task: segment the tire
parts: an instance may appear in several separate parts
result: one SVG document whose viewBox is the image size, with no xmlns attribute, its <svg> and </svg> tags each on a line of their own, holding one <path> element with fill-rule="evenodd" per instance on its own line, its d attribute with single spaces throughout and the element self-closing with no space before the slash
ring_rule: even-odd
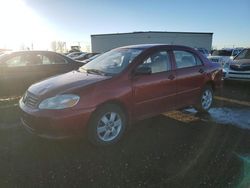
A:
<svg viewBox="0 0 250 188">
<path fill-rule="evenodd" d="M 99 108 L 93 115 L 88 126 L 88 137 L 89 141 L 95 145 L 108 145 L 113 144 L 119 141 L 126 130 L 127 124 L 126 116 L 124 112 L 119 106 L 112 104 L 108 104 Z"/>
<path fill-rule="evenodd" d="M 204 87 L 201 94 L 200 98 L 199 103 L 196 107 L 197 111 L 203 113 L 207 113 L 208 111 L 211 107 L 213 103 L 213 95 L 214 97 L 213 88 L 212 90 L 211 86 L 208 85 Z"/>
</svg>

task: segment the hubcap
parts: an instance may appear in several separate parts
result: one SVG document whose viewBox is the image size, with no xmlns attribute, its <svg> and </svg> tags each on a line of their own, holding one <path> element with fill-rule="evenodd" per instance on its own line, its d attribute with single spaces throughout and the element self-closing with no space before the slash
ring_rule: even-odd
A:
<svg viewBox="0 0 250 188">
<path fill-rule="evenodd" d="M 206 90 L 205 91 L 202 96 L 202 102 L 201 100 L 202 106 L 202 108 L 205 110 L 209 109 L 212 103 L 212 92 L 208 89 Z"/>
<path fill-rule="evenodd" d="M 122 126 L 122 122 L 121 118 L 118 113 L 114 112 L 109 112 L 107 113 L 101 117 L 98 123 L 97 128 L 97 134 L 99 138 L 103 141 L 110 141 L 116 138 L 119 134 L 121 130 Z"/>
</svg>

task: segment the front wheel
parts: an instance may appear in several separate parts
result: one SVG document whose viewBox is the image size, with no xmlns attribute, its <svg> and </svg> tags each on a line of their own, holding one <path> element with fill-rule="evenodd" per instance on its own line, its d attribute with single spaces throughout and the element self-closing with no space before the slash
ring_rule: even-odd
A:
<svg viewBox="0 0 250 188">
<path fill-rule="evenodd" d="M 88 138 L 93 144 L 98 145 L 107 145 L 115 143 L 120 140 L 125 130 L 127 122 L 126 117 L 123 111 L 119 106 L 111 104 L 107 104 L 107 105 L 100 107 L 94 114 L 92 118 L 88 127 Z"/>
<path fill-rule="evenodd" d="M 211 107 L 213 103 L 213 91 L 211 87 L 210 86 L 206 86 L 203 90 L 201 94 L 201 95 L 199 103 L 196 107 L 196 109 L 200 112 L 208 112 L 208 111 Z"/>
</svg>

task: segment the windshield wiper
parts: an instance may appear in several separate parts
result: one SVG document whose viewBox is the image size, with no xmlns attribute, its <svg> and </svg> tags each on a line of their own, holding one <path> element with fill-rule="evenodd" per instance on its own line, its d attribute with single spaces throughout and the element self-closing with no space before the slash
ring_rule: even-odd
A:
<svg viewBox="0 0 250 188">
<path fill-rule="evenodd" d="M 106 74 L 106 73 L 100 70 L 96 69 L 90 69 L 80 68 L 80 71 L 82 71 L 86 72 L 90 74 L 94 74 L 101 75 L 105 76 Z"/>
<path fill-rule="evenodd" d="M 86 70 L 88 74 L 89 72 L 90 74 L 93 73 L 91 74 L 105 75 L 105 72 L 101 71 L 97 69 L 88 69 Z"/>
</svg>

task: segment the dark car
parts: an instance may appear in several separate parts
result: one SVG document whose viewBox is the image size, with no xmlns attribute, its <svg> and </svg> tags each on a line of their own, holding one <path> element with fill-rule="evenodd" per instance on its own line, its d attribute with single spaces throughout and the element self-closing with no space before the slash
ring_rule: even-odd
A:
<svg viewBox="0 0 250 188">
<path fill-rule="evenodd" d="M 248 48 L 243 50 L 232 60 L 234 61 L 231 62 L 226 64 L 223 69 L 224 79 L 227 80 L 235 80 L 250 81 L 250 48 Z"/>
<path fill-rule="evenodd" d="M 66 56 L 72 59 L 74 59 L 80 56 L 81 55 L 83 55 L 87 53 L 85 52 L 71 52 L 73 53 L 68 53 Z"/>
<path fill-rule="evenodd" d="M 32 85 L 27 91 L 20 101 L 20 107 L 22 111 L 22 116 L 21 120 L 23 125 L 26 130 L 41 137 L 58 138 L 87 134 L 89 139 L 92 143 L 102 145 L 114 143 L 118 141 L 127 129 L 129 124 L 170 110 L 178 109 L 189 106 L 194 106 L 200 111 L 208 111 L 212 104 L 214 91 L 221 87 L 222 71 L 219 64 L 212 63 L 201 54 L 192 48 L 182 46 L 162 45 L 135 45 L 115 49 L 101 55 L 78 70 L 57 76 Z"/>
<path fill-rule="evenodd" d="M 19 52 L 14 52 L 6 54 L 2 54 L 0 57 L 0 96 L 5 96 L 22 94 L 32 83 L 36 82 L 48 77 L 68 72 L 78 68 L 84 64 L 73 60 L 63 55 L 59 54 L 55 52 L 47 51 L 21 51 Z"/>
<path fill-rule="evenodd" d="M 96 58 L 102 54 L 97 54 L 89 58 L 82 61 L 80 61 L 84 64 L 87 64 L 88 63 Z"/>
<path fill-rule="evenodd" d="M 78 56 L 72 59 L 76 60 L 81 61 L 82 61 L 90 58 L 100 53 L 85 53 L 87 54 L 83 54 Z"/>
</svg>

